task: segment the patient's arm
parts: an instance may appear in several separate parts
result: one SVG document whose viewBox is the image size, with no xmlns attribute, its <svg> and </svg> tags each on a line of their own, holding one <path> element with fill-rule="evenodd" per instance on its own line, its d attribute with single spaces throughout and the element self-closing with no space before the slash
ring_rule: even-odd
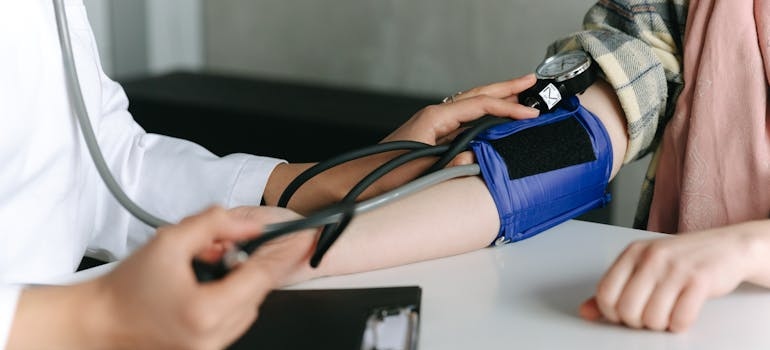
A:
<svg viewBox="0 0 770 350">
<path fill-rule="evenodd" d="M 585 93 L 579 96 L 582 105 L 587 109 L 592 112 L 601 120 L 611 139 L 613 147 L 613 165 L 611 179 L 615 176 L 622 166 L 628 144 L 628 136 L 626 127 L 627 123 L 616 94 L 612 87 L 603 80 L 599 80 L 587 89 Z"/>
<path fill-rule="evenodd" d="M 496 208 L 487 188 L 479 177 L 475 176 L 445 182 L 373 211 L 356 216 L 350 225 L 328 252 L 317 271 L 312 271 L 308 266 L 301 279 L 322 275 L 335 275 L 376 269 L 463 253 L 488 246 L 494 239 L 500 227 Z M 597 82 L 580 97 L 582 104 L 601 119 L 610 136 L 614 150 L 612 177 L 617 173 L 623 161 L 627 143 L 625 121 L 613 90 L 605 82 Z"/>
<path fill-rule="evenodd" d="M 427 106 L 418 112 L 382 141 L 384 142 L 403 140 L 415 141 L 433 145 L 447 143 L 465 123 L 472 121 L 484 115 L 494 115 L 499 117 L 517 119 L 532 118 L 537 116 L 538 110 L 517 103 L 517 94 L 533 85 L 535 81 L 534 75 L 527 75 L 509 80 L 478 87 L 467 91 L 454 102 Z M 288 207 L 302 214 L 307 214 L 340 200 L 352 186 L 378 166 L 393 158 L 394 151 L 383 154 L 370 156 L 348 162 L 320 174 L 309 181 L 299 189 L 289 202 Z M 358 199 L 362 200 L 390 190 L 417 176 L 435 161 L 427 158 L 414 161 L 393 171 L 369 187 Z M 288 184 L 303 171 L 314 164 L 290 164 L 278 165 L 270 175 L 263 197 L 267 205 L 274 205 Z"/>
</svg>

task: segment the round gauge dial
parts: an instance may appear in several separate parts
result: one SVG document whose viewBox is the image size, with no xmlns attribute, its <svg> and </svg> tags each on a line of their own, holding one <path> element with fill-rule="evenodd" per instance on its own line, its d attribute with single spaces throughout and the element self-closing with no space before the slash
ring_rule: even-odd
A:
<svg viewBox="0 0 770 350">
<path fill-rule="evenodd" d="M 551 57 L 542 63 L 536 70 L 536 75 L 542 79 L 552 79 L 558 81 L 562 81 L 570 78 L 585 71 L 590 64 L 590 59 L 586 53 L 582 51 L 569 51 Z"/>
</svg>

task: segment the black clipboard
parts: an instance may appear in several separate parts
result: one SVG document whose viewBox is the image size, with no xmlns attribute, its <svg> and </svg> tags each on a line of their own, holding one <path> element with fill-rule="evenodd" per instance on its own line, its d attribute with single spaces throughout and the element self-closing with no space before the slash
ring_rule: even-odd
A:
<svg viewBox="0 0 770 350">
<path fill-rule="evenodd" d="M 370 344 L 373 334 L 375 339 L 383 339 L 383 330 L 402 329 L 403 322 L 408 322 L 408 327 L 403 328 L 407 342 L 404 349 L 416 349 L 419 321 L 419 310 L 421 298 L 421 288 L 417 286 L 349 289 L 279 290 L 271 292 L 260 307 L 259 316 L 257 320 L 244 335 L 231 345 L 228 349 L 315 349 L 362 350 L 362 344 Z M 364 335 L 368 335 L 369 342 L 364 343 Z M 395 328 L 389 325 L 399 325 Z"/>
</svg>

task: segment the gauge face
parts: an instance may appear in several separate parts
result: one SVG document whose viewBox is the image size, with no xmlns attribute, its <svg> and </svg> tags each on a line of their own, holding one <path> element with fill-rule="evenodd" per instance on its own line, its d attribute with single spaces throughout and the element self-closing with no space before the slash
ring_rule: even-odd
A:
<svg viewBox="0 0 770 350">
<path fill-rule="evenodd" d="M 556 79 L 566 74 L 570 73 L 577 74 L 576 70 L 585 69 L 583 68 L 588 61 L 588 56 L 582 51 L 572 51 L 550 57 L 537 68 L 536 73 L 539 77 L 547 79 Z"/>
</svg>

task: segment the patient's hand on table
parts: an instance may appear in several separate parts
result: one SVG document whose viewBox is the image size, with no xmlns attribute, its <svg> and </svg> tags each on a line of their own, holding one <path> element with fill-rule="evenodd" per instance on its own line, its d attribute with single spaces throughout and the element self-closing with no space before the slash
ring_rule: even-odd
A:
<svg viewBox="0 0 770 350">
<path fill-rule="evenodd" d="M 596 295 L 580 305 L 580 315 L 587 320 L 603 320 L 632 327 L 679 332 L 686 330 L 694 323 L 702 307 L 708 299 L 725 295 L 733 291 L 741 282 L 746 281 L 766 286 L 770 285 L 767 268 L 768 230 L 769 220 L 743 223 L 699 232 L 683 233 L 675 236 L 658 239 L 634 242 L 620 255 L 598 284 Z"/>
</svg>

